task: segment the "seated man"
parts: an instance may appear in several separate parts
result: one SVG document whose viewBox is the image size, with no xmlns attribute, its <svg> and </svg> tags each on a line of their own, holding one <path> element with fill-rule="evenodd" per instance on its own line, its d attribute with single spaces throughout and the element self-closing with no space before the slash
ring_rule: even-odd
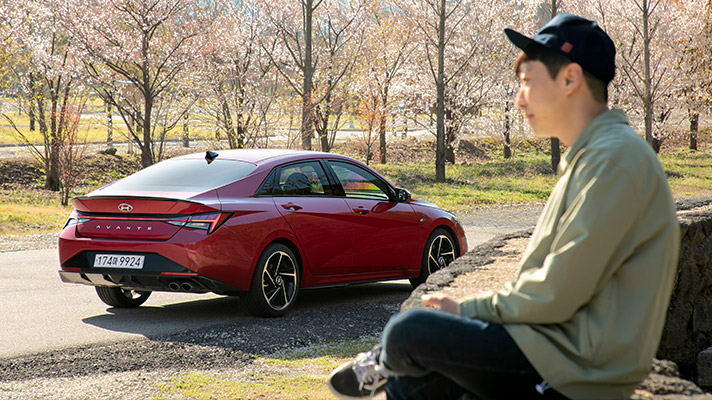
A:
<svg viewBox="0 0 712 400">
<path fill-rule="evenodd" d="M 439 293 L 423 297 L 422 302 L 433 309 L 411 310 L 394 316 L 385 327 L 381 345 L 336 369 L 328 379 L 331 392 L 342 398 L 365 398 L 385 389 L 389 399 L 448 399 L 466 395 L 480 399 L 626 399 L 647 375 L 661 335 L 676 272 L 679 237 L 679 228 L 665 174 L 652 148 L 630 128 L 623 112 L 607 108 L 607 86 L 615 74 L 615 44 L 595 22 L 569 14 L 557 14 L 532 39 L 507 28 L 506 35 L 522 51 L 514 64 L 520 85 L 515 104 L 521 109 L 537 137 L 556 137 L 569 148 L 559 166 L 560 178 L 552 192 L 521 261 L 517 276 L 500 291 L 459 301 Z"/>
</svg>

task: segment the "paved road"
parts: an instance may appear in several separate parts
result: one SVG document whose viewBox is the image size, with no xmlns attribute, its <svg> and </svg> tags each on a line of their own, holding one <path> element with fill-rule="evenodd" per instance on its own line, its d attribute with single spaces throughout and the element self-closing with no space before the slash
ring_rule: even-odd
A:
<svg viewBox="0 0 712 400">
<path fill-rule="evenodd" d="M 201 295 L 173 293 L 154 293 L 140 309 L 115 309 L 107 306 L 98 299 L 93 287 L 61 283 L 57 273 L 58 259 L 56 248 L 0 253 L 0 358 L 24 355 L 90 344 L 112 342 L 171 334 L 206 326 L 251 319 L 237 299 L 209 294 Z M 460 217 L 465 228 L 471 248 L 498 235 L 534 226 L 540 207 L 514 207 L 486 211 Z M 320 302 L 367 301 L 375 295 L 379 302 L 391 297 L 396 305 L 407 297 L 410 287 L 406 280 L 323 291 L 306 291 L 301 294 L 297 306 L 318 309 Z"/>
</svg>

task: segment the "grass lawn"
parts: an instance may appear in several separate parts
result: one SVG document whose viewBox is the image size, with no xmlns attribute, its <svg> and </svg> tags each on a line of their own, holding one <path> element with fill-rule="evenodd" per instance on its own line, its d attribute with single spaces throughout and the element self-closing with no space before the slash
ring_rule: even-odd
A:
<svg viewBox="0 0 712 400">
<path fill-rule="evenodd" d="M 28 191 L 8 190 L 0 190 L 0 236 L 47 233 L 59 232 L 73 208 L 61 206 L 58 193 L 35 190 Z"/>
<path fill-rule="evenodd" d="M 558 177 L 550 173 L 549 156 L 539 151 L 518 151 L 512 159 L 504 159 L 495 152 L 491 152 L 485 160 L 466 164 L 450 165 L 446 167 L 446 182 L 441 183 L 435 182 L 435 169 L 433 163 L 372 164 L 374 168 L 398 186 L 406 188 L 417 198 L 431 202 L 455 213 L 467 213 L 481 207 L 545 202 Z M 59 194 L 36 189 L 13 188 L 0 191 L 0 235 L 11 235 L 54 232 L 59 232 L 72 208 L 60 206 Z M 712 197 L 712 151 L 699 151 L 679 150 L 659 156 L 669 178 L 670 186 L 675 197 Z M 105 171 L 102 176 L 117 179 L 124 176 L 116 170 Z M 85 192 L 100 186 L 94 177 L 88 180 Z"/>
<path fill-rule="evenodd" d="M 154 397 L 154 399 L 188 398 L 193 399 L 271 399 L 275 400 L 298 399 L 320 400 L 333 398 L 325 383 L 327 377 L 334 368 L 352 359 L 355 354 L 368 350 L 378 341 L 374 336 L 355 340 L 351 340 L 314 345 L 298 349 L 292 349 L 273 354 L 259 355 L 246 371 L 228 375 L 219 371 L 213 372 L 187 373 L 157 385 L 162 394 Z"/>
</svg>

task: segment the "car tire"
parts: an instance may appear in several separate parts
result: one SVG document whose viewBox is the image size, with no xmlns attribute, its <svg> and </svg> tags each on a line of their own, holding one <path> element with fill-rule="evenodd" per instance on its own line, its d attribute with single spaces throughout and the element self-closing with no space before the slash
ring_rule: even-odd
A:
<svg viewBox="0 0 712 400">
<path fill-rule="evenodd" d="M 421 271 L 418 277 L 409 279 L 413 289 L 425 282 L 428 276 L 450 264 L 457 256 L 455 241 L 450 233 L 441 228 L 437 228 L 429 236 L 424 249 L 421 262 Z"/>
<path fill-rule="evenodd" d="M 255 316 L 268 317 L 278 317 L 284 315 L 294 304 L 298 293 L 300 280 L 297 259 L 292 250 L 282 244 L 275 243 L 268 246 L 261 255 L 256 266 L 249 291 L 244 294 L 244 302 L 249 312 Z"/>
<path fill-rule="evenodd" d="M 151 293 L 150 291 L 138 291 L 127 289 L 123 289 L 119 287 L 113 287 L 97 286 L 95 289 L 100 299 L 107 305 L 119 308 L 131 308 L 140 306 L 148 299 Z"/>
</svg>

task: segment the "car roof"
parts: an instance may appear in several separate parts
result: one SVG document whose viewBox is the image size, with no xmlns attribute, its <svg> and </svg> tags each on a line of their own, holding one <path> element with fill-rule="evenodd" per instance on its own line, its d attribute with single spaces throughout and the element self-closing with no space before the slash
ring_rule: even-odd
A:
<svg viewBox="0 0 712 400">
<path fill-rule="evenodd" d="M 280 159 L 295 159 L 319 157 L 330 154 L 316 151 L 295 150 L 285 149 L 231 149 L 229 150 L 216 150 L 212 152 L 219 154 L 217 158 L 218 159 L 249 162 L 255 164 L 261 164 L 269 160 Z M 178 157 L 186 159 L 203 158 L 206 153 L 196 153 Z"/>
<path fill-rule="evenodd" d="M 331 158 L 351 160 L 351 158 L 336 154 L 316 151 L 281 149 L 231 149 L 227 150 L 216 150 L 212 152 L 219 154 L 216 159 L 248 162 L 256 165 L 260 165 L 273 162 L 279 163 L 289 161 L 317 158 Z M 205 157 L 206 152 L 189 154 L 175 158 L 177 159 L 201 159 Z"/>
</svg>

